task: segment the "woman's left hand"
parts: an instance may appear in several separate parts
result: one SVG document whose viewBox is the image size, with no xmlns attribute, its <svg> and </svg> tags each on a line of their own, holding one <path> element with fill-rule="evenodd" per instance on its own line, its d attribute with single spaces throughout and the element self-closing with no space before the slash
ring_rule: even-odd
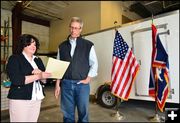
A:
<svg viewBox="0 0 180 123">
<path fill-rule="evenodd" d="M 40 74 L 42 71 L 39 69 L 34 69 L 32 72 L 32 74 L 37 75 L 35 74 Z"/>
</svg>

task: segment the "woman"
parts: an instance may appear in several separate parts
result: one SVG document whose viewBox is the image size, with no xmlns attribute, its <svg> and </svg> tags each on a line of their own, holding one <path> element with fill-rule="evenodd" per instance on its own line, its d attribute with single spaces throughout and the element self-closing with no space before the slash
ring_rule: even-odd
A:
<svg viewBox="0 0 180 123">
<path fill-rule="evenodd" d="M 19 40 L 17 50 L 17 54 L 15 55 L 10 56 L 10 57 L 7 64 L 7 73 L 12 83 L 8 94 L 9 101 L 9 105 L 10 121 L 13 122 L 37 122 L 39 115 L 40 111 L 41 101 L 44 97 L 44 92 L 41 83 L 45 83 L 45 79 L 51 76 L 51 74 L 46 72 L 44 72 L 45 68 L 41 59 L 34 55 L 39 47 L 39 42 L 37 38 L 31 35 L 27 34 L 22 34 L 24 35 L 21 35 Z"/>
</svg>

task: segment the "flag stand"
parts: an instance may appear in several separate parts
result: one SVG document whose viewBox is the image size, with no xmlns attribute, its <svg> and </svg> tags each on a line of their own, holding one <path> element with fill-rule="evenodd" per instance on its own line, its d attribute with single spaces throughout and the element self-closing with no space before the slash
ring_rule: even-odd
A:
<svg viewBox="0 0 180 123">
<path fill-rule="evenodd" d="M 157 100 L 156 91 L 157 93 L 157 87 L 158 79 L 156 75 L 156 69 L 155 72 L 155 78 L 154 76 L 155 80 L 155 92 L 154 97 L 155 95 L 155 114 L 152 118 L 151 116 L 149 120 L 152 122 L 161 122 L 160 117 L 158 113 Z M 152 25 L 153 23 L 153 19 L 154 17 L 152 13 L 152 15 Z"/>
<path fill-rule="evenodd" d="M 157 110 L 157 104 L 156 104 L 156 108 L 155 108 L 155 115 L 153 117 L 150 117 L 150 119 L 149 119 L 151 122 L 163 122 L 161 121 L 161 117 L 159 115 Z M 156 103 L 156 99 L 155 99 L 155 103 Z M 156 97 L 155 97 L 156 98 Z"/>
<path fill-rule="evenodd" d="M 117 97 L 117 103 L 115 109 L 116 107 L 116 112 L 111 114 L 111 117 L 113 117 L 117 119 L 118 120 L 123 120 L 125 118 L 123 114 L 119 112 L 119 106 L 122 101 L 121 99 Z M 118 28 L 117 23 L 117 21 L 114 21 L 115 28 L 115 32 L 117 32 L 118 31 L 117 26 Z"/>
<path fill-rule="evenodd" d="M 157 109 L 157 105 L 156 103 L 155 115 L 151 117 L 150 116 L 150 120 L 149 118 L 150 122 L 164 122 L 164 118 L 165 119 L 163 116 L 159 116 Z"/>
<path fill-rule="evenodd" d="M 150 122 L 164 122 L 164 118 L 165 119 L 163 116 L 159 116 L 158 111 L 157 103 L 157 99 L 155 99 L 156 106 L 155 111 L 155 115 L 151 117 L 150 116 L 150 120 L 149 118 Z M 156 96 L 155 98 L 157 98 Z"/>
<path fill-rule="evenodd" d="M 119 112 L 119 108 L 118 110 L 120 103 L 123 101 L 119 101 L 122 99 L 118 98 L 117 100 L 116 109 L 116 113 L 111 114 L 111 117 L 113 117 L 117 119 L 118 120 L 124 120 L 124 118 L 125 118 L 123 114 Z"/>
<path fill-rule="evenodd" d="M 161 117 L 159 116 L 159 114 L 158 115 L 157 96 L 156 96 L 156 92 L 157 92 L 157 83 L 158 83 L 158 79 L 157 76 L 155 76 L 155 115 L 153 117 L 150 117 L 150 119 L 149 119 L 151 122 L 163 122 Z M 156 75 L 156 74 L 155 74 Z"/>
<path fill-rule="evenodd" d="M 116 113 L 111 114 L 111 117 L 113 117 L 117 119 L 118 120 L 123 120 L 124 119 L 124 115 L 118 111 L 120 110 L 118 109 L 120 104 L 122 101 L 119 97 L 117 100 L 116 109 Z M 118 21 L 114 21 L 115 29 L 115 33 L 117 30 L 117 24 L 116 26 L 117 22 Z"/>
</svg>

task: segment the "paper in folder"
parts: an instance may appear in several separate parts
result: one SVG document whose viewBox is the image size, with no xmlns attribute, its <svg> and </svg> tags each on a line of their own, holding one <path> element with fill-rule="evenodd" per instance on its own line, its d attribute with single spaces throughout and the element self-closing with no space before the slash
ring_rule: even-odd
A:
<svg viewBox="0 0 180 123">
<path fill-rule="evenodd" d="M 51 73 L 53 75 L 50 77 L 49 78 L 61 79 L 66 71 L 70 63 L 70 62 L 60 60 L 49 57 L 46 68 L 46 71 Z"/>
</svg>

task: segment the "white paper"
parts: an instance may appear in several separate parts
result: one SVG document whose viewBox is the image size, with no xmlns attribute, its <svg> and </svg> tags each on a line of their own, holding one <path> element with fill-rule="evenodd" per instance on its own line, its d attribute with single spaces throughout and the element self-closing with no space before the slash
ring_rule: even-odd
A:
<svg viewBox="0 0 180 123">
<path fill-rule="evenodd" d="M 60 60 L 49 57 L 46 68 L 46 72 L 50 72 L 52 74 L 50 78 L 49 76 L 49 78 L 61 79 L 66 71 L 70 63 L 70 62 Z"/>
</svg>

